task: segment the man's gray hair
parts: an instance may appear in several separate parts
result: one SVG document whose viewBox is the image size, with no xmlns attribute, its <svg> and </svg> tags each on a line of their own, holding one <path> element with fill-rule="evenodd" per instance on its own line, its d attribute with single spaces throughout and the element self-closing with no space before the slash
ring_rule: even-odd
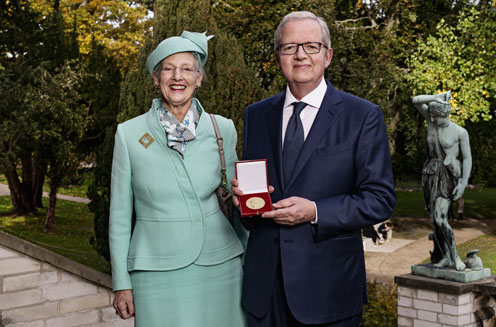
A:
<svg viewBox="0 0 496 327">
<path fill-rule="evenodd" d="M 280 42 L 284 25 L 289 22 L 295 20 L 312 19 L 318 22 L 321 28 L 322 36 L 322 41 L 325 46 L 330 49 L 331 47 L 331 39 L 329 30 L 327 24 L 323 18 L 316 15 L 310 12 L 306 11 L 296 11 L 298 12 L 293 12 L 283 17 L 276 30 L 274 36 L 274 50 L 276 51 L 280 44 Z"/>
</svg>

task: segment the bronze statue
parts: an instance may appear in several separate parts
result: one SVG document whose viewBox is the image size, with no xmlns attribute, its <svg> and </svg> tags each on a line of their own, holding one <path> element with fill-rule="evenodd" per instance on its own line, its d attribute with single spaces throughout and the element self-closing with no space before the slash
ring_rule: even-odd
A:
<svg viewBox="0 0 496 327">
<path fill-rule="evenodd" d="M 434 250 L 431 254 L 431 261 L 437 267 L 454 267 L 458 270 L 463 270 L 467 267 L 460 258 L 457 251 L 453 231 L 448 221 L 452 214 L 451 207 L 453 202 L 461 198 L 467 185 L 472 165 L 472 161 L 468 134 L 465 129 L 450 120 L 451 106 L 449 102 L 450 98 L 450 92 L 433 95 L 418 95 L 413 98 L 413 103 L 419 112 L 427 119 L 427 151 L 428 157 L 423 166 L 422 175 L 422 183 L 426 207 L 434 226 L 434 232 L 432 236 L 434 243 Z M 462 163 L 457 159 L 461 153 Z"/>
</svg>

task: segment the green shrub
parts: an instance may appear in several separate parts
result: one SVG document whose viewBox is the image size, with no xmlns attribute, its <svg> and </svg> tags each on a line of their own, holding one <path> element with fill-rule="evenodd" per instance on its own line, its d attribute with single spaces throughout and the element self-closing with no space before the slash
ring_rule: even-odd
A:
<svg viewBox="0 0 496 327">
<path fill-rule="evenodd" d="M 378 283 L 374 281 L 372 282 L 367 281 L 368 296 L 369 304 L 364 307 L 363 315 L 361 325 L 361 327 L 393 327 L 397 326 L 397 285 L 390 283 Z"/>
</svg>

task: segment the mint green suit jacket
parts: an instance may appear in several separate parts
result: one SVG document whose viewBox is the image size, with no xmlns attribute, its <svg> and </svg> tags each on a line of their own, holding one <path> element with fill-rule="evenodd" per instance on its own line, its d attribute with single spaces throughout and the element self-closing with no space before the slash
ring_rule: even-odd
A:
<svg viewBox="0 0 496 327">
<path fill-rule="evenodd" d="M 165 131 L 161 125 L 155 109 L 160 103 L 160 99 L 155 99 L 150 110 L 144 114 L 120 124 L 116 131 L 112 170 L 109 240 L 111 257 L 113 290 L 132 289 L 130 272 L 134 270 L 165 271 L 179 269 L 194 263 L 198 265 L 215 265 L 226 261 L 243 253 L 243 247 L 238 235 L 242 238 L 246 237 L 241 226 L 236 222 L 237 231 L 232 227 L 220 210 L 215 192 L 221 181 L 219 152 L 214 129 L 210 118 L 197 99 L 193 99 L 196 106 L 202 112 L 196 130 L 196 139 L 187 143 L 184 158 L 176 151 L 168 147 Z M 235 150 L 237 135 L 232 121 L 220 116 L 215 116 L 224 142 L 228 182 L 234 177 L 234 163 L 237 159 Z M 133 210 L 136 215 L 136 223 L 132 229 L 132 220 Z M 143 144 L 139 141 L 147 132 L 148 136 Z"/>
</svg>

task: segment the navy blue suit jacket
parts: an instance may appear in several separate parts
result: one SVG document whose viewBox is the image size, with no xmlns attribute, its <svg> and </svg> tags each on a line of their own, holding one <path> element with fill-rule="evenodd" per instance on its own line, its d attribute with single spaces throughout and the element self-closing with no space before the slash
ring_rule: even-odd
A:
<svg viewBox="0 0 496 327">
<path fill-rule="evenodd" d="M 323 102 L 305 142 L 288 183 L 284 186 L 281 142 L 282 116 L 285 93 L 279 94 L 247 107 L 245 113 L 243 159 L 268 159 L 269 184 L 276 189 L 271 195 L 273 202 L 296 195 L 316 202 L 318 215 L 318 224 L 305 223 L 291 227 L 276 224 L 270 219 L 248 218 L 251 225 L 245 264 L 242 304 L 250 313 L 260 318 L 265 315 L 272 292 L 279 254 L 279 248 L 286 297 L 292 313 L 300 321 L 306 324 L 318 324 L 340 320 L 360 313 L 367 298 L 364 256 L 360 229 L 365 226 L 375 224 L 390 217 L 396 201 L 394 190 L 391 162 L 384 119 L 380 107 L 363 99 L 335 89 L 327 80 L 327 90 Z"/>
</svg>

